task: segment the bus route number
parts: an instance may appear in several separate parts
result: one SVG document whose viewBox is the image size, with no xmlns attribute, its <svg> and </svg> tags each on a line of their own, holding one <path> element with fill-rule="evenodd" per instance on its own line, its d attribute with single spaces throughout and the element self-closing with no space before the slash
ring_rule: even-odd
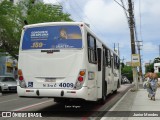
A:
<svg viewBox="0 0 160 120">
<path fill-rule="evenodd" d="M 43 47 L 43 43 L 41 42 L 34 42 L 31 47 L 34 48 L 42 48 Z"/>
<path fill-rule="evenodd" d="M 72 83 L 61 83 L 60 82 L 59 87 L 68 88 L 73 88 L 74 86 L 74 84 Z"/>
</svg>

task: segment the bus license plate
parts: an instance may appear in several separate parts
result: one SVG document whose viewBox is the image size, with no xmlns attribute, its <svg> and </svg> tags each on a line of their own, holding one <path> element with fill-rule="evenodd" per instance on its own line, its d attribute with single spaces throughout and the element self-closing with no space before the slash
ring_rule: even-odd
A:
<svg viewBox="0 0 160 120">
<path fill-rule="evenodd" d="M 45 82 L 56 82 L 56 79 L 54 78 L 47 78 L 46 77 Z"/>
</svg>

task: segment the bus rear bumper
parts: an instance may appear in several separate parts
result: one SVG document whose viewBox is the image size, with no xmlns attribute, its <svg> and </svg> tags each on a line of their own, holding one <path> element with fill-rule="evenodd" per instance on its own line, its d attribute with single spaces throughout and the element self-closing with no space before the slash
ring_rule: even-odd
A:
<svg viewBox="0 0 160 120">
<path fill-rule="evenodd" d="M 81 89 L 77 90 L 60 89 L 36 89 L 22 88 L 19 86 L 17 86 L 17 92 L 19 97 L 24 97 L 35 98 L 33 97 L 40 98 L 77 98 L 81 99 L 88 100 L 88 88 L 86 87 L 82 87 Z"/>
</svg>

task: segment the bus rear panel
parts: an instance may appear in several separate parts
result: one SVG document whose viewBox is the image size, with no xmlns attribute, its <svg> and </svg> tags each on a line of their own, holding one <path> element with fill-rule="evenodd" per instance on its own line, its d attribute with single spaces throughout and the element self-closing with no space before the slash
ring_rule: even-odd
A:
<svg viewBox="0 0 160 120">
<path fill-rule="evenodd" d="M 22 35 L 20 50 L 19 55 L 19 67 L 18 65 L 19 71 L 18 70 L 19 76 L 18 95 L 22 97 L 57 97 L 72 98 L 76 98 L 87 99 L 87 87 L 82 87 L 85 86 L 84 82 L 86 78 L 86 71 L 84 59 L 85 59 L 82 38 L 82 31 L 81 24 L 77 25 L 56 25 L 52 24 L 54 25 L 44 26 L 38 25 L 26 27 L 24 29 Z"/>
</svg>

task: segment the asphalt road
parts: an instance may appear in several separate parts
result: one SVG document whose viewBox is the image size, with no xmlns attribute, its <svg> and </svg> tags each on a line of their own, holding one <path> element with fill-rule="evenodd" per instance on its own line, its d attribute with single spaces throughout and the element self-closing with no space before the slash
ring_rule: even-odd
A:
<svg viewBox="0 0 160 120">
<path fill-rule="evenodd" d="M 114 94 L 107 96 L 107 99 L 104 105 L 101 105 L 96 102 L 95 102 L 75 101 L 67 103 L 63 103 L 63 104 L 53 102 L 53 99 L 49 98 L 44 98 L 40 99 L 36 98 L 19 98 L 17 94 L 15 93 L 10 94 L 6 94 L 2 96 L 0 96 L 0 111 L 12 111 L 16 112 L 17 110 L 19 113 L 28 112 L 34 113 L 32 112 L 38 113 L 42 115 L 42 118 L 0 118 L 0 119 L 11 120 L 13 119 L 18 120 L 16 119 L 30 120 L 34 119 L 41 120 L 39 119 L 47 120 L 54 119 L 58 120 L 69 119 L 67 120 L 81 119 L 85 120 L 87 119 L 91 119 L 93 118 L 98 120 L 99 119 L 119 100 L 131 87 L 131 85 L 129 84 L 124 84 L 126 85 L 121 85 L 121 87 L 116 94 Z"/>
</svg>

